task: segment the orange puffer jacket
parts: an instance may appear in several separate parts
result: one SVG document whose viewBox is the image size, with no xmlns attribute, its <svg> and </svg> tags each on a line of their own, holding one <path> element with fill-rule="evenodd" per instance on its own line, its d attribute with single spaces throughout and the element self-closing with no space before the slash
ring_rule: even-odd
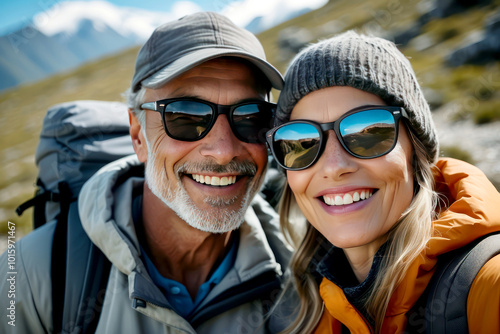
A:
<svg viewBox="0 0 500 334">
<path fill-rule="evenodd" d="M 400 333 L 404 331 L 407 321 L 406 315 L 426 288 L 434 272 L 437 256 L 461 247 L 486 234 L 500 230 L 500 194 L 479 169 L 466 163 L 452 159 L 440 159 L 437 164 L 440 173 L 436 174 L 436 184 L 439 191 L 445 193 L 452 204 L 439 215 L 439 219 L 434 222 L 435 233 L 428 243 L 428 249 L 414 261 L 402 282 L 396 289 L 391 297 L 381 333 Z M 470 290 L 467 305 L 469 333 L 500 333 L 500 255 L 497 255 L 486 263 L 475 278 Z M 320 294 L 325 304 L 325 310 L 315 332 L 320 333 L 341 333 L 341 323 L 348 327 L 351 333 L 372 333 L 372 329 L 357 310 L 348 301 L 342 290 L 324 277 L 320 285 Z"/>
</svg>

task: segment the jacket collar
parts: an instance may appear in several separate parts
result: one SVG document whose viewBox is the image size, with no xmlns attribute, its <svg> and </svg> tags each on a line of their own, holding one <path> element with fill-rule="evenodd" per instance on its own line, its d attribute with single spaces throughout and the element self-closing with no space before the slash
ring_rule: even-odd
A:
<svg viewBox="0 0 500 334">
<path fill-rule="evenodd" d="M 132 217 L 133 192 L 141 189 L 144 181 L 140 173 L 133 173 L 143 166 L 134 155 L 116 161 L 104 167 L 89 180 L 83 187 L 79 197 L 79 210 L 83 227 L 91 239 L 121 272 L 128 275 L 134 270 L 145 271 L 143 264 L 139 257 L 139 246 Z M 281 265 L 274 255 L 273 250 L 282 249 L 278 255 L 285 265 L 290 255 L 290 251 L 280 236 L 277 215 L 271 212 L 262 198 L 258 194 L 245 214 L 245 221 L 240 228 L 240 243 L 234 267 L 228 274 L 234 275 L 234 280 L 240 282 L 251 279 L 266 271 L 271 270 L 282 275 Z"/>
</svg>

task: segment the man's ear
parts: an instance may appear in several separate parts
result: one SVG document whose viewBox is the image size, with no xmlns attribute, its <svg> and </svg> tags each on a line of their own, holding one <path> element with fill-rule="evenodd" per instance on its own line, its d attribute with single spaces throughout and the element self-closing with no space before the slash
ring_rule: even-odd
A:
<svg viewBox="0 0 500 334">
<path fill-rule="evenodd" d="M 129 115 L 130 129 L 130 133 L 134 150 L 140 162 L 146 162 L 147 158 L 147 146 L 146 141 L 143 134 L 143 131 L 141 131 L 141 125 L 134 113 L 129 109 L 128 111 Z"/>
</svg>

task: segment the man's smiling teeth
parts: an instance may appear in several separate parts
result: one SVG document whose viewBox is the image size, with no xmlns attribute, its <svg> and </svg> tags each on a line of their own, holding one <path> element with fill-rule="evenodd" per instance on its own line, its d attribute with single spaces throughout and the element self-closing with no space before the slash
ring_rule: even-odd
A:
<svg viewBox="0 0 500 334">
<path fill-rule="evenodd" d="M 337 206 L 351 204 L 358 201 L 370 198 L 372 195 L 372 190 L 364 190 L 360 191 L 350 192 L 343 195 L 339 194 L 331 195 L 323 195 L 323 199 L 326 204 L 330 206 Z"/>
<path fill-rule="evenodd" d="M 202 175 L 198 174 L 192 174 L 192 178 L 196 181 L 200 183 L 209 185 L 218 186 L 225 186 L 233 184 L 236 182 L 236 177 L 235 175 L 231 176 L 226 176 L 222 177 Z"/>
</svg>

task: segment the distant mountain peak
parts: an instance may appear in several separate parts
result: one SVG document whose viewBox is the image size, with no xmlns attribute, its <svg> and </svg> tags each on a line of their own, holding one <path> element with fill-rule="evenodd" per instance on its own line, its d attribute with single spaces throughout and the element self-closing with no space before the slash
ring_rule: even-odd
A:
<svg viewBox="0 0 500 334">
<path fill-rule="evenodd" d="M 62 34 L 67 34 L 71 35 L 77 33 L 84 25 L 89 28 L 88 22 L 91 22 L 93 29 L 100 31 L 109 28 L 126 37 L 131 37 L 141 40 L 147 39 L 154 29 L 164 22 L 172 18 L 172 14 L 166 13 L 147 11 L 135 8 L 123 7 L 119 7 L 105 1 L 83 1 L 61 2 L 56 4 L 48 10 L 38 14 L 34 18 L 33 23 L 34 27 L 46 35 L 51 36 Z"/>
<path fill-rule="evenodd" d="M 54 2 L 54 6 L 36 15 L 31 25 L 22 28 L 5 36 L 0 36 L 0 52 L 4 61 L 0 63 L 0 77 L 5 78 L 0 83 L 0 90 L 46 77 L 75 67 L 91 60 L 143 43 L 157 27 L 168 21 L 202 10 L 194 1 L 174 1 L 168 12 L 151 11 L 128 7 L 120 7 L 106 1 L 95 0 L 93 1 L 70 1 Z M 253 22 L 248 28 L 252 32 L 257 33 L 297 15 L 306 8 L 323 4 L 328 0 L 309 0 L 307 4 L 303 4 L 302 0 L 269 0 L 269 5 L 280 10 L 271 10 L 255 5 L 254 0 L 219 2 L 226 7 L 219 10 L 241 27 Z"/>
</svg>

